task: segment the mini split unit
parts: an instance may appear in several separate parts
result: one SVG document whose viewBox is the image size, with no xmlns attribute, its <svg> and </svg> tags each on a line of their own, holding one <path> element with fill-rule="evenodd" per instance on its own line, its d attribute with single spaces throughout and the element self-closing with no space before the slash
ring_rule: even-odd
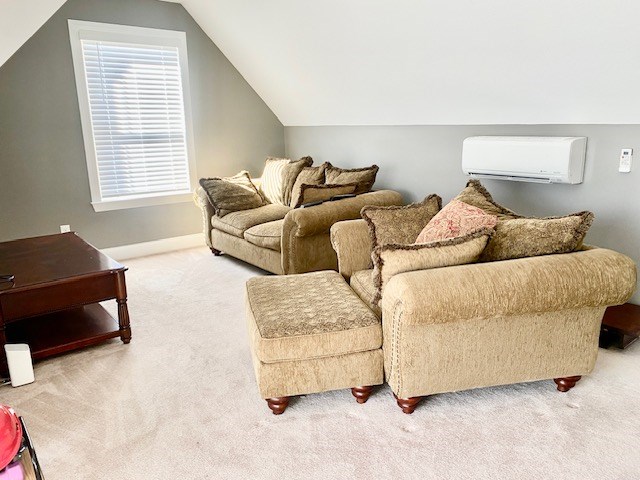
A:
<svg viewBox="0 0 640 480">
<path fill-rule="evenodd" d="M 576 184 L 582 183 L 583 178 L 587 137 L 535 137 L 479 136 L 466 138 L 463 143 L 462 166 L 464 173 L 474 177 L 528 182 Z"/>
</svg>

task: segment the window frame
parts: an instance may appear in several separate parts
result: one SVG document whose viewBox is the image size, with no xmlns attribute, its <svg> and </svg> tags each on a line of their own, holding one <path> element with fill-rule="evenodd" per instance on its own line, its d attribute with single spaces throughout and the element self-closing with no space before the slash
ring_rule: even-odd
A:
<svg viewBox="0 0 640 480">
<path fill-rule="evenodd" d="M 197 179 L 191 103 L 186 33 L 179 31 L 83 21 L 69 19 L 68 24 L 75 77 L 91 196 L 91 204 L 96 212 L 192 201 L 193 193 L 197 187 Z M 181 192 L 171 192 L 149 193 L 103 199 L 101 195 L 98 168 L 90 106 L 90 102 L 81 39 L 148 45 L 169 46 L 176 47 L 178 51 L 182 82 L 187 161 L 189 174 L 189 191 Z"/>
</svg>

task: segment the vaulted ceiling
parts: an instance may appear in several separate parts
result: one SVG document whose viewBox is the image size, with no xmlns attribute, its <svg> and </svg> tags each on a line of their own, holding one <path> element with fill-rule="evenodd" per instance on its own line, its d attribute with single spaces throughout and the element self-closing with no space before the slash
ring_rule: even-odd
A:
<svg viewBox="0 0 640 480">
<path fill-rule="evenodd" d="M 640 123 L 640 64 L 637 60 L 640 42 L 636 29 L 640 22 L 640 3 L 636 0 L 539 0 L 519 3 L 512 0 L 273 0 L 269 1 L 207 0 L 181 0 L 188 11 L 285 125 L 385 125 L 542 123 Z M 2 0 L 0 7 L 0 64 L 8 54 L 61 4 L 61 0 Z M 4 41 L 6 27 L 10 27 L 11 42 Z M 20 10 L 28 10 L 28 15 L 18 15 Z"/>
<path fill-rule="evenodd" d="M 67 0 L 0 0 L 0 66 L 6 62 L 58 9 Z"/>
</svg>

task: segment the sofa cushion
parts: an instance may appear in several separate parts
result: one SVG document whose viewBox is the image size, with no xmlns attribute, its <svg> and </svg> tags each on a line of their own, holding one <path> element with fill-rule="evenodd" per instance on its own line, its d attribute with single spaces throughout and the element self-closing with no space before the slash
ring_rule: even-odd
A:
<svg viewBox="0 0 640 480">
<path fill-rule="evenodd" d="M 374 303 L 373 302 L 377 290 L 373 278 L 373 270 L 369 269 L 370 270 L 363 270 L 353 273 L 350 280 L 350 286 L 363 302 L 365 302 L 380 319 L 382 315 L 380 306 Z"/>
<path fill-rule="evenodd" d="M 321 185 L 325 183 L 325 170 L 328 165 L 327 161 L 321 165 L 316 167 L 304 167 L 297 178 L 292 188 L 289 205 L 293 208 L 297 206 L 302 192 L 302 184 L 313 185 Z"/>
<path fill-rule="evenodd" d="M 565 216 L 540 218 L 522 216 L 496 203 L 489 192 L 476 180 L 470 180 L 466 187 L 455 199 L 479 208 L 489 214 L 495 215 L 499 218 L 494 233 L 479 261 L 495 261 L 553 254 L 569 253 L 580 248 L 583 242 L 584 238 L 594 219 L 593 213 L 586 211 L 576 213 Z"/>
<path fill-rule="evenodd" d="M 337 185 L 331 184 L 317 185 L 301 184 L 301 194 L 298 198 L 298 203 L 294 206 L 297 208 L 305 204 L 315 202 L 323 202 L 331 200 L 333 197 L 338 195 L 353 194 L 357 188 L 357 184 L 352 184 Z"/>
<path fill-rule="evenodd" d="M 290 205 L 291 201 L 293 188 L 300 174 L 305 167 L 311 167 L 313 160 L 311 157 L 307 156 L 295 161 L 290 161 L 283 170 L 283 186 L 282 203 L 285 205 Z"/>
<path fill-rule="evenodd" d="M 273 204 L 283 204 L 283 185 L 284 169 L 291 159 L 283 158 L 274 158 L 270 157 L 265 160 L 265 165 L 262 174 L 260 191 L 267 201 Z"/>
<path fill-rule="evenodd" d="M 357 296 L 337 271 L 323 271 L 305 274 L 251 278 L 246 284 L 247 296 L 247 314 L 253 351 L 261 362 L 269 363 L 334 356 L 379 349 L 382 343 L 381 321 Z"/>
<path fill-rule="evenodd" d="M 313 161 L 311 157 L 304 157 L 296 161 L 293 161 L 287 158 L 277 158 L 269 157 L 265 160 L 265 164 L 261 179 L 261 187 L 260 191 L 267 201 L 273 204 L 289 205 L 291 196 L 291 191 L 298 175 L 304 167 L 312 165 Z"/>
<path fill-rule="evenodd" d="M 593 213 L 585 211 L 562 217 L 508 219 L 498 222 L 495 233 L 480 257 L 480 261 L 494 261 L 552 254 L 568 253 L 577 250 L 582 246 L 583 240 L 594 219 Z"/>
<path fill-rule="evenodd" d="M 246 230 L 243 236 L 249 242 L 257 246 L 266 248 L 277 251 L 281 251 L 281 241 L 284 219 L 274 221 L 265 223 L 254 226 Z"/>
<path fill-rule="evenodd" d="M 410 244 L 414 243 L 419 233 L 438 212 L 441 208 L 442 200 L 438 195 L 432 194 L 425 198 L 422 202 L 414 203 L 404 206 L 365 206 L 361 211 L 361 215 L 367 222 L 373 247 L 389 244 Z"/>
<path fill-rule="evenodd" d="M 229 213 L 223 217 L 213 216 L 211 220 L 211 227 L 242 238 L 245 231 L 254 226 L 276 220 L 282 220 L 291 209 L 287 206 L 276 204 L 268 204 L 257 208 Z"/>
<path fill-rule="evenodd" d="M 333 166 L 329 163 L 325 172 L 325 182 L 329 184 L 346 184 L 357 183 L 358 187 L 355 193 L 358 194 L 369 192 L 374 184 L 379 168 L 376 164 L 370 167 L 350 169 L 342 169 Z"/>
<path fill-rule="evenodd" d="M 265 202 L 253 183 L 247 171 L 243 171 L 231 177 L 225 177 L 201 178 L 199 182 L 206 194 L 217 215 L 221 217 L 233 211 L 238 211 L 256 208 L 262 206 Z"/>
<path fill-rule="evenodd" d="M 395 275 L 406 272 L 473 263 L 477 261 L 494 231 L 494 228 L 483 228 L 467 235 L 433 242 L 407 245 L 389 244 L 375 247 L 372 254 L 374 269 L 372 275 L 376 290 L 376 294 L 372 302 L 378 305 L 389 280 Z"/>
<path fill-rule="evenodd" d="M 497 216 L 487 213 L 479 208 L 457 200 L 452 200 L 430 220 L 418 236 L 415 243 L 424 243 L 462 236 L 473 232 L 481 228 L 495 228 L 497 221 Z"/>
</svg>

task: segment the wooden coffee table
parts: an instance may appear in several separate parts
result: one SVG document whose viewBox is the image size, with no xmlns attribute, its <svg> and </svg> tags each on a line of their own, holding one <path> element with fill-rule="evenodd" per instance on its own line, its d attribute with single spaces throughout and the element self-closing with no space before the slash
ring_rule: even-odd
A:
<svg viewBox="0 0 640 480">
<path fill-rule="evenodd" d="M 0 275 L 14 275 L 13 282 L 0 282 L 0 376 L 8 376 L 8 371 L 4 347 L 6 343 L 29 343 L 33 359 L 40 359 L 97 343 L 119 336 L 126 345 L 131 341 L 131 331 L 127 303 L 125 272 L 127 268 L 105 255 L 72 232 L 24 239 L 0 243 Z M 98 303 L 116 298 L 118 309 L 118 322 Z"/>
</svg>

